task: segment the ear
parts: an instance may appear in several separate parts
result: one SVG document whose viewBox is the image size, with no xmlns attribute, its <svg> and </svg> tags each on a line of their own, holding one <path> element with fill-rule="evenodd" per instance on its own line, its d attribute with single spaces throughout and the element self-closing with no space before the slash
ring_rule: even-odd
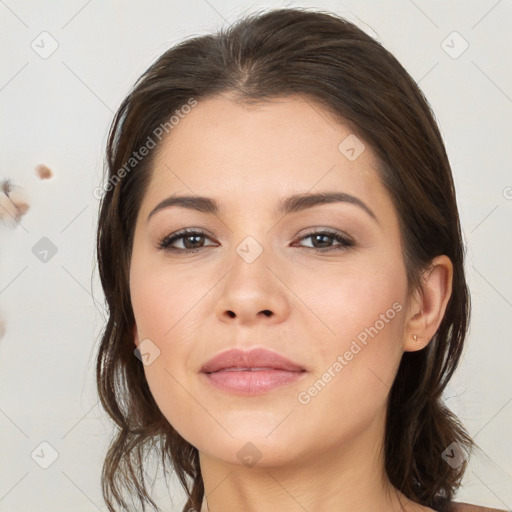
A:
<svg viewBox="0 0 512 512">
<path fill-rule="evenodd" d="M 404 351 L 415 351 L 423 349 L 430 341 L 435 334 L 443 318 L 452 290 L 453 265 L 450 259 L 445 255 L 440 255 L 433 259 L 430 267 L 424 275 L 422 290 L 416 293 L 410 305 L 409 314 L 404 331 L 405 338 L 404 343 Z M 416 334 L 417 340 L 413 339 Z"/>
</svg>

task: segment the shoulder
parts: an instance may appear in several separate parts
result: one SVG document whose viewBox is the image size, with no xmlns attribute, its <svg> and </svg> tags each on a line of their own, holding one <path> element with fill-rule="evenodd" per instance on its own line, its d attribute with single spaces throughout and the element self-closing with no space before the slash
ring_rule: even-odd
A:
<svg viewBox="0 0 512 512">
<path fill-rule="evenodd" d="M 483 506 L 481 506 L 465 503 L 457 502 L 453 502 L 453 509 L 452 507 L 453 512 L 506 512 L 506 510 L 502 509 L 491 508 Z"/>
</svg>

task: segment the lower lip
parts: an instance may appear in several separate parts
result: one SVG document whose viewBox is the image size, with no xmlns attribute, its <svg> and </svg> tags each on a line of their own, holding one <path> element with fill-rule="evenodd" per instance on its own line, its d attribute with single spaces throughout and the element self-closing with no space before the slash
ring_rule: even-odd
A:
<svg viewBox="0 0 512 512">
<path fill-rule="evenodd" d="M 230 393 L 246 395 L 259 394 L 267 392 L 282 386 L 290 384 L 297 381 L 303 377 L 307 372 L 294 372 L 276 369 L 274 370 L 260 370 L 252 371 L 248 370 L 238 371 L 221 371 L 210 373 L 203 373 L 210 383 L 217 388 Z"/>
</svg>

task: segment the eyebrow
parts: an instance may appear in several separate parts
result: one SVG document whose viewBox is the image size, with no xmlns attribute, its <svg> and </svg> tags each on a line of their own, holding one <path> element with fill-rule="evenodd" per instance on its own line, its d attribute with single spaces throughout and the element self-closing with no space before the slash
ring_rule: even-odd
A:
<svg viewBox="0 0 512 512">
<path fill-rule="evenodd" d="M 352 195 L 341 192 L 322 192 L 318 193 L 297 194 L 281 199 L 278 203 L 276 210 L 277 214 L 284 215 L 304 210 L 318 205 L 342 202 L 352 204 L 361 208 L 378 223 L 379 222 L 374 212 L 360 199 Z M 219 214 L 221 209 L 216 201 L 211 198 L 200 196 L 192 196 L 171 196 L 163 200 L 148 214 L 147 223 L 156 212 L 174 206 L 195 210 L 203 213 L 215 215 Z"/>
</svg>

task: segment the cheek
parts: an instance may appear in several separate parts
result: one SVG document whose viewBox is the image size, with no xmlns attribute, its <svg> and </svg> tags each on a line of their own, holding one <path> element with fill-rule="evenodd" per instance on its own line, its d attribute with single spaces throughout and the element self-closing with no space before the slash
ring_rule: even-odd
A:
<svg viewBox="0 0 512 512">
<path fill-rule="evenodd" d="M 384 414 L 388 396 L 402 355 L 400 339 L 403 326 L 404 309 L 399 292 L 393 291 L 393 286 L 387 283 L 388 288 L 381 288 L 379 293 L 370 293 L 370 288 L 357 281 L 354 294 L 343 290 L 330 290 L 331 301 L 324 295 L 324 303 L 318 310 L 329 314 L 326 321 L 335 334 L 328 333 L 313 340 L 319 358 L 315 374 L 299 391 L 297 397 L 301 431 L 314 431 L 320 438 L 345 442 L 353 438 L 373 424 L 377 415 Z M 318 418 L 324 419 L 319 426 Z"/>
<path fill-rule="evenodd" d="M 406 282 L 405 271 L 399 261 L 390 259 L 386 267 L 382 262 L 355 266 L 346 266 L 330 276 L 311 275 L 301 286 L 297 280 L 295 290 L 319 317 L 309 315 L 306 330 L 318 356 L 315 375 L 301 390 L 298 400 L 309 412 L 305 417 L 305 422 L 312 420 L 316 414 L 336 417 L 337 421 L 342 421 L 349 410 L 351 418 L 358 417 L 364 424 L 365 418 L 369 421 L 379 408 L 384 406 L 395 376 L 402 354 L 401 342 L 404 323 Z M 339 411 L 333 411 L 332 403 L 340 407 Z"/>
<path fill-rule="evenodd" d="M 168 343 L 184 325 L 192 319 L 196 313 L 194 305 L 209 298 L 205 297 L 207 289 L 203 289 L 206 281 L 194 282 L 177 269 L 166 268 L 162 266 L 153 265 L 153 268 L 142 271 L 132 271 L 130 287 L 132 305 L 135 317 L 140 334 L 149 338 L 154 337 L 156 342 L 164 344 Z"/>
<path fill-rule="evenodd" d="M 155 363 L 144 367 L 148 378 L 154 380 L 153 373 L 157 373 L 160 380 L 170 380 L 170 375 L 185 370 L 189 352 L 193 344 L 189 342 L 191 330 L 187 328 L 194 317 L 193 305 L 197 300 L 198 290 L 193 291 L 166 278 L 164 272 L 147 272 L 142 278 L 133 278 L 131 289 L 131 300 L 140 340 L 149 340 L 156 346 L 155 350 L 158 354 Z"/>
<path fill-rule="evenodd" d="M 315 333 L 315 339 L 311 341 L 326 364 L 334 355 L 350 350 L 351 342 L 356 339 L 366 352 L 373 354 L 376 349 L 378 357 L 391 351 L 395 359 L 399 353 L 405 306 L 406 281 L 405 270 L 399 260 L 390 258 L 387 264 L 380 261 L 359 261 L 355 263 L 334 266 L 325 266 L 317 271 L 298 274 L 290 286 L 306 306 L 298 314 L 304 318 L 307 323 L 305 329 L 310 333 Z"/>
<path fill-rule="evenodd" d="M 139 335 L 139 342 L 150 339 L 155 356 L 150 364 L 144 365 L 144 373 L 153 398 L 167 421 L 187 440 L 195 439 L 193 422 L 201 413 L 197 408 L 196 402 L 191 398 L 190 373 L 194 371 L 192 355 L 196 346 L 194 342 L 198 338 L 200 323 L 197 316 L 201 309 L 193 306 L 203 297 L 203 301 L 207 301 L 209 297 L 204 297 L 206 290 L 199 289 L 195 286 L 186 286 L 191 283 L 179 272 L 175 270 L 171 272 L 161 267 L 142 270 L 134 266 L 131 272 L 130 283 L 131 301 Z"/>
</svg>

